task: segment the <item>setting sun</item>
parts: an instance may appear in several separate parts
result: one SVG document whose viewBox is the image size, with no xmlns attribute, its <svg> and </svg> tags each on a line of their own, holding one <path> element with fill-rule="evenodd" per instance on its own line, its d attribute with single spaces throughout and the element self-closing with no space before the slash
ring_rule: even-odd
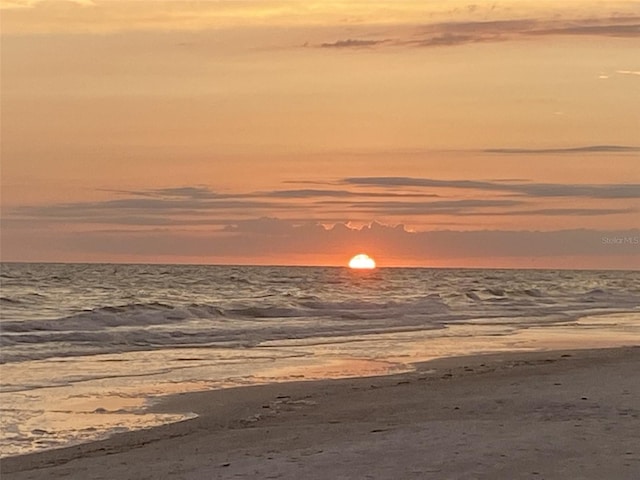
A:
<svg viewBox="0 0 640 480">
<path fill-rule="evenodd" d="M 352 258 L 349 262 L 349 267 L 353 269 L 374 269 L 376 266 L 374 259 L 365 254 L 358 254 Z"/>
</svg>

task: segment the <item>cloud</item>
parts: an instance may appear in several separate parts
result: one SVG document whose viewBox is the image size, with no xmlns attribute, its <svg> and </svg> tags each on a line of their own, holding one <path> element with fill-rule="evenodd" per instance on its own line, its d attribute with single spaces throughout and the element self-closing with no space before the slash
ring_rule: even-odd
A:
<svg viewBox="0 0 640 480">
<path fill-rule="evenodd" d="M 640 24 L 613 24 L 611 25 L 592 25 L 570 26 L 565 26 L 557 28 L 553 28 L 534 30 L 529 34 L 533 35 L 582 35 L 601 36 L 624 37 L 636 37 L 640 36 Z"/>
<path fill-rule="evenodd" d="M 388 41 L 386 40 L 381 40 L 359 39 L 348 39 L 344 40 L 339 40 L 334 42 L 328 43 L 323 43 L 319 46 L 322 48 L 355 48 L 370 47 L 382 44 Z"/>
<path fill-rule="evenodd" d="M 342 180 L 343 183 L 353 185 L 370 186 L 393 187 L 409 186 L 410 187 L 429 187 L 476 188 L 480 189 L 494 186 L 494 182 L 463 180 L 441 180 L 416 177 L 347 177 Z"/>
<path fill-rule="evenodd" d="M 475 221 L 475 217 L 502 218 L 518 217 L 587 217 L 625 215 L 634 218 L 634 207 L 615 204 L 575 205 L 574 198 L 617 199 L 640 198 L 640 185 L 614 185 L 544 184 L 513 179 L 479 181 L 469 180 L 443 180 L 409 177 L 351 177 L 335 183 L 346 188 L 317 188 L 222 194 L 206 186 L 180 186 L 167 188 L 118 192 L 123 198 L 13 208 L 3 219 L 3 245 L 9 245 L 8 252 L 52 252 L 49 258 L 60 258 L 57 253 L 64 252 L 66 260 L 94 258 L 132 261 L 175 261 L 180 258 L 196 261 L 234 262 L 236 258 L 246 262 L 277 263 L 294 257 L 298 263 L 338 262 L 352 250 L 361 250 L 403 263 L 417 263 L 426 258 L 463 265 L 496 264 L 496 259 L 522 259 L 579 256 L 610 258 L 601 265 L 625 267 L 632 263 L 627 260 L 611 263 L 613 257 L 622 259 L 638 254 L 638 246 L 623 239 L 638 237 L 634 231 L 575 230 L 558 232 L 496 231 L 480 230 L 488 221 Z M 377 218 L 398 219 L 411 218 L 413 228 L 430 229 L 426 231 L 409 230 L 402 225 L 386 225 L 374 222 L 355 229 L 346 219 L 357 225 Z M 551 208 L 535 199 L 566 196 L 567 201 L 554 201 Z M 432 189 L 446 189 L 446 197 L 433 198 Z M 623 238 L 622 244 L 601 241 L 605 238 Z M 445 227 L 451 218 L 460 222 L 459 226 Z M 472 231 L 443 231 L 436 228 L 459 228 Z M 574 263 L 583 268 L 601 264 Z"/>
<path fill-rule="evenodd" d="M 37 0 L 4 0 L 0 5 L 0 9 L 23 8 L 32 8 L 37 2 Z"/>
<path fill-rule="evenodd" d="M 404 216 L 413 218 L 433 216 L 467 218 L 478 216 L 490 217 L 545 216 L 600 216 L 633 214 L 640 206 L 614 204 L 577 207 L 573 204 L 542 206 L 535 200 L 548 198 L 563 199 L 570 203 L 577 198 L 603 200 L 640 199 L 640 184 L 554 184 L 530 182 L 523 180 L 446 180 L 412 177 L 350 177 L 337 181 L 345 189 L 329 188 L 290 189 L 228 194 L 221 194 L 206 186 L 187 186 L 131 191 L 116 191 L 125 198 L 113 198 L 100 201 L 83 201 L 44 205 L 23 205 L 7 210 L 2 220 L 14 222 L 38 222 L 49 225 L 56 222 L 81 226 L 112 225 L 145 228 L 154 226 L 213 227 L 221 228 L 233 221 L 231 229 L 249 228 L 252 223 L 242 223 L 256 217 L 263 219 L 280 216 L 301 226 L 311 219 L 328 224 L 341 222 L 347 219 L 364 222 L 379 218 Z M 441 196 L 433 191 L 443 191 Z"/>
<path fill-rule="evenodd" d="M 430 34 L 434 31 L 440 31 L 452 34 L 464 34 L 474 36 L 478 36 L 482 34 L 491 35 L 499 35 L 509 33 L 520 33 L 534 31 L 542 21 L 534 19 L 518 19 L 516 20 L 504 20 L 482 21 L 460 22 L 449 22 L 430 25 L 423 27 L 424 33 Z"/>
<path fill-rule="evenodd" d="M 35 8 L 39 4 L 44 3 L 51 0 L 4 0 L 0 5 L 0 10 L 7 9 L 12 9 Z M 85 7 L 90 6 L 96 6 L 96 2 L 93 0 L 59 0 L 58 3 L 65 4 L 76 5 Z"/>
<path fill-rule="evenodd" d="M 307 189 L 293 189 L 291 190 L 277 190 L 269 192 L 265 192 L 259 195 L 267 197 L 278 198 L 307 198 L 330 197 L 345 197 L 356 196 L 358 195 L 350 191 L 342 190 Z"/>
<path fill-rule="evenodd" d="M 262 218 L 237 221 L 224 227 L 223 231 L 237 233 L 252 233 L 262 235 L 275 235 L 277 236 L 290 234 L 297 225 L 293 222 L 271 217 L 262 217 Z"/>
<path fill-rule="evenodd" d="M 226 197 L 218 194 L 207 187 L 201 186 L 196 187 L 177 187 L 160 189 L 150 190 L 148 192 L 149 194 L 157 196 L 164 196 L 181 198 L 200 199 L 206 199 L 221 198 Z"/>
<path fill-rule="evenodd" d="M 345 224 L 338 224 L 331 228 L 315 223 L 299 225 L 278 218 L 263 218 L 230 227 L 221 233 L 194 234 L 177 232 L 173 230 L 158 230 L 150 232 L 88 232 L 63 238 L 67 247 L 98 255 L 144 255 L 158 262 L 167 256 L 205 259 L 224 258 L 229 262 L 251 259 L 274 259 L 295 257 L 313 263 L 320 256 L 326 261 L 333 258 L 336 264 L 344 263 L 350 252 L 365 251 L 384 264 L 408 262 L 416 264 L 464 265 L 501 265 L 500 259 L 511 259 L 505 262 L 513 266 L 514 261 L 541 266 L 554 266 L 552 258 L 566 266 L 567 258 L 579 258 L 572 266 L 584 268 L 601 265 L 597 258 L 603 258 L 607 265 L 629 266 L 629 260 L 639 253 L 640 229 L 614 230 L 597 230 L 581 229 L 546 231 L 491 230 L 469 231 L 446 230 L 423 232 L 410 232 L 402 225 L 388 225 L 375 223 L 359 228 L 353 228 Z M 621 259 L 614 264 L 616 257 Z"/>
<path fill-rule="evenodd" d="M 394 46 L 427 47 L 452 46 L 482 42 L 492 42 L 546 36 L 585 36 L 640 37 L 640 17 L 634 16 L 606 17 L 605 18 L 544 20 L 535 18 L 506 20 L 436 23 L 415 27 L 405 26 L 395 38 L 358 40 L 351 39 L 339 40 L 320 44 L 319 47 L 339 47 L 344 48 L 368 46 Z"/>
<path fill-rule="evenodd" d="M 158 189 L 132 190 L 104 190 L 108 192 L 136 197 L 164 199 L 168 201 L 177 201 L 191 200 L 199 202 L 203 200 L 252 199 L 260 198 L 265 199 L 310 199 L 331 197 L 336 198 L 342 198 L 349 197 L 353 198 L 380 197 L 390 198 L 395 197 L 407 198 L 412 197 L 416 198 L 437 197 L 437 194 L 415 193 L 373 192 L 356 192 L 347 190 L 325 189 L 316 188 L 275 190 L 228 194 L 219 193 L 206 186 L 188 187 L 190 186 Z M 326 185 L 327 182 L 286 181 L 286 183 Z"/>
<path fill-rule="evenodd" d="M 470 43 L 474 43 L 497 40 L 497 38 L 484 36 L 482 37 L 470 35 L 465 35 L 450 33 L 446 33 L 444 34 L 430 37 L 414 44 L 414 45 L 426 47 L 437 46 L 453 46 Z"/>
<path fill-rule="evenodd" d="M 278 205 L 269 202 L 241 199 L 176 198 L 141 198 L 137 197 L 91 202 L 78 202 L 48 205 L 28 206 L 21 206 L 14 208 L 11 212 L 11 217 L 24 218 L 45 218 L 50 221 L 55 219 L 80 223 L 108 223 L 113 222 L 131 224 L 131 218 L 146 219 L 145 224 L 170 224 L 169 219 L 177 215 L 184 220 L 190 217 L 190 221 L 181 224 L 199 224 L 203 221 L 192 219 L 206 215 L 226 213 L 234 211 L 250 214 L 259 211 L 279 211 Z M 152 217 L 161 217 L 161 221 L 150 222 Z"/>
<path fill-rule="evenodd" d="M 345 190 L 309 189 L 294 189 L 290 190 L 277 190 L 266 192 L 259 192 L 247 195 L 258 197 L 269 198 L 280 198 L 287 199 L 304 198 L 308 199 L 332 197 L 335 198 L 373 198 L 377 197 L 392 198 L 425 198 L 438 197 L 438 194 L 416 193 L 377 192 L 356 192 Z"/>
<path fill-rule="evenodd" d="M 495 208 L 499 207 L 501 208 L 521 205 L 525 202 L 512 200 L 468 199 L 461 200 L 448 200 L 425 202 L 402 202 L 398 201 L 345 203 L 343 202 L 325 202 L 325 204 L 338 204 L 350 211 L 356 211 L 373 215 L 395 216 L 402 215 L 463 215 L 479 209 Z"/>
<path fill-rule="evenodd" d="M 286 214 L 287 218 L 308 219 L 310 215 L 328 222 L 344 220 L 344 211 L 338 218 L 324 207 L 332 200 L 349 199 L 354 202 L 383 198 L 390 202 L 397 200 L 434 198 L 439 196 L 432 193 L 362 191 L 356 192 L 345 189 L 294 189 L 226 194 L 221 194 L 206 186 L 182 186 L 157 189 L 133 190 L 106 190 L 124 197 L 99 201 L 84 201 L 44 205 L 24 205 L 10 209 L 8 220 L 30 219 L 48 223 L 57 221 L 79 224 L 113 224 L 132 226 L 193 226 L 220 225 L 229 218 L 240 219 L 257 215 Z M 309 202 L 293 202 L 299 199 Z"/>
<path fill-rule="evenodd" d="M 491 212 L 487 213 L 483 212 L 472 212 L 460 213 L 464 216 L 595 216 L 616 215 L 634 213 L 638 211 L 630 208 L 623 209 L 589 208 L 547 208 L 545 209 L 523 210 L 516 210 L 497 212 Z"/>
<path fill-rule="evenodd" d="M 508 188 L 517 193 L 533 197 L 584 197 L 596 199 L 640 199 L 640 184 L 585 185 L 575 184 L 539 184 L 506 185 Z"/>
<path fill-rule="evenodd" d="M 437 188 L 450 188 L 499 192 L 505 192 L 532 197 L 584 197 L 598 199 L 631 198 L 635 199 L 640 198 L 640 184 L 604 184 L 600 185 L 582 184 L 517 183 L 461 180 L 441 180 L 411 177 L 351 177 L 343 179 L 344 184 L 353 185 L 387 187 L 414 187 Z"/>
<path fill-rule="evenodd" d="M 482 150 L 486 153 L 522 154 L 564 154 L 587 153 L 633 153 L 640 152 L 640 147 L 636 146 L 612 145 L 591 145 L 589 146 L 562 148 L 529 149 L 523 148 L 496 148 Z"/>
<path fill-rule="evenodd" d="M 367 213 L 371 215 L 398 216 L 444 215 L 465 216 L 599 216 L 629 214 L 638 211 L 631 208 L 555 208 L 510 210 L 506 208 L 526 205 L 525 201 L 506 200 L 464 199 L 459 200 L 424 202 L 366 202 L 352 203 L 333 201 L 324 204 L 338 204 L 353 212 Z"/>
<path fill-rule="evenodd" d="M 615 73 L 623 75 L 627 75 L 640 76 L 640 71 L 624 70 L 617 70 Z"/>
<path fill-rule="evenodd" d="M 359 0 L 341 0 L 336 2 L 316 1 L 217 0 L 199 2 L 179 0 L 152 2 L 135 0 L 2 0 L 0 8 L 13 14 L 3 16 L 3 33 L 20 33 L 146 31 L 182 32 L 239 27 L 279 27 L 281 31 L 299 28 L 307 30 L 318 27 L 334 32 L 341 27 L 346 33 L 344 42 L 354 38 L 354 30 L 360 27 L 369 30 L 373 28 L 392 32 L 400 29 L 414 33 L 417 21 L 439 22 L 434 25 L 445 25 L 453 20 L 470 23 L 478 23 L 489 34 L 495 31 L 518 33 L 522 29 L 559 30 L 574 35 L 594 34 L 625 35 L 616 25 L 638 15 L 636 1 L 542 2 L 520 2 L 513 0 L 499 0 L 474 4 L 454 1 L 428 2 L 385 0 L 366 2 Z M 536 25 L 525 25 L 527 15 L 533 17 L 543 16 L 553 21 L 533 20 Z M 363 38 L 370 41 L 370 36 L 358 35 L 356 39 Z M 404 40 L 411 38 L 412 33 L 405 33 Z M 95 8 L 82 8 L 78 6 L 95 5 Z M 583 18 L 572 19 L 577 14 Z M 484 21 L 467 22 L 471 19 Z M 501 19 L 492 22 L 487 19 Z"/>
<path fill-rule="evenodd" d="M 126 190 L 108 189 L 103 191 L 137 197 L 171 199 L 189 199 L 193 200 L 238 198 L 238 195 L 232 194 L 221 194 L 206 186 L 183 186 L 181 187 L 173 187 L 157 189 L 131 190 Z"/>
</svg>

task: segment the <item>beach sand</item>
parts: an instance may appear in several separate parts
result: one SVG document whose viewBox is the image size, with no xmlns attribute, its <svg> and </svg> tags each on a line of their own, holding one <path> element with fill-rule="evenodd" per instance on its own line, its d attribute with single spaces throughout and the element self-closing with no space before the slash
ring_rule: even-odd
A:
<svg viewBox="0 0 640 480">
<path fill-rule="evenodd" d="M 177 395 L 154 407 L 158 411 L 199 413 L 196 419 L 152 429 L 121 434 L 99 442 L 2 460 L 2 479 L 294 479 L 523 479 L 640 479 L 640 347 L 614 349 L 534 352 L 443 359 L 418 365 L 415 372 L 399 375 L 340 380 L 288 383 Z"/>
</svg>

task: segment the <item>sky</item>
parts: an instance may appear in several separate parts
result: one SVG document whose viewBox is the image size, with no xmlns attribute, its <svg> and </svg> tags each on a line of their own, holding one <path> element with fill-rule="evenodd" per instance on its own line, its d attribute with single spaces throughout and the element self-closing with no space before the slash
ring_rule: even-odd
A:
<svg viewBox="0 0 640 480">
<path fill-rule="evenodd" d="M 10 261 L 321 265 L 346 265 L 351 256 L 365 251 L 382 266 L 639 269 L 640 261 L 640 1 L 614 0 L 378 1 L 352 0 L 135 0 L 0 0 L 1 42 L 1 203 L 0 258 Z"/>
</svg>

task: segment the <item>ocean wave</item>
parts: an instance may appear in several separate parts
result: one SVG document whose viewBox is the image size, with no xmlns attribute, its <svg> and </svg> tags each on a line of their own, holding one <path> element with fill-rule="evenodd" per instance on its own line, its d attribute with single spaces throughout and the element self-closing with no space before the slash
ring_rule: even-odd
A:
<svg viewBox="0 0 640 480">
<path fill-rule="evenodd" d="M 289 301 L 284 306 L 256 304 L 224 309 L 217 305 L 197 304 L 174 306 L 163 303 L 137 303 L 112 306 L 104 306 L 58 319 L 2 322 L 3 335 L 0 339 L 2 350 L 0 361 L 6 362 L 62 356 L 83 355 L 171 347 L 228 345 L 239 346 L 252 346 L 264 341 L 291 338 L 307 338 L 317 336 L 337 336 L 413 329 L 442 328 L 442 322 L 451 318 L 448 308 L 438 297 L 413 299 L 405 302 L 391 301 L 385 302 L 361 300 L 323 301 L 308 298 L 298 302 Z M 37 345 L 37 349 L 24 348 Z"/>
<path fill-rule="evenodd" d="M 18 305 L 24 303 L 24 302 L 20 300 L 15 298 L 1 297 L 0 298 L 0 303 L 5 304 L 9 304 Z"/>
<path fill-rule="evenodd" d="M 31 267 L 20 276 L 20 269 L 10 272 L 15 280 L 3 283 L 2 356 L 4 362 L 42 358 L 194 346 L 250 346 L 277 339 L 349 336 L 375 333 L 446 328 L 453 323 L 498 321 L 519 328 L 565 321 L 595 312 L 636 311 L 640 308 L 640 279 L 635 273 L 515 271 L 382 270 L 364 278 L 339 269 L 308 269 L 264 267 L 202 267 L 104 266 L 82 267 L 59 265 Z M 47 275 L 47 268 L 53 269 L 54 275 Z"/>
</svg>

